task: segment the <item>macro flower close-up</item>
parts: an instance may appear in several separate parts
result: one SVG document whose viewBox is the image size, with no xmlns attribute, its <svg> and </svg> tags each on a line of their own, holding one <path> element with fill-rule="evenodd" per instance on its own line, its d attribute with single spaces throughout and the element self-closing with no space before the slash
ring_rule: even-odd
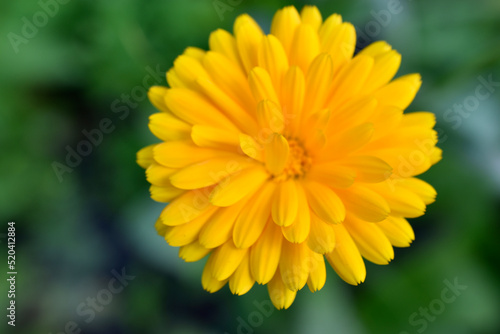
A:
<svg viewBox="0 0 500 334">
<path fill-rule="evenodd" d="M 247 293 L 255 283 L 267 285 L 271 300 L 277 309 L 289 308 L 296 295 L 306 284 L 312 292 L 321 290 L 326 280 L 326 266 L 330 265 L 345 282 L 355 286 L 363 282 L 367 274 L 365 260 L 381 265 L 388 264 L 394 257 L 393 247 L 408 247 L 415 237 L 408 219 L 422 216 L 437 195 L 434 187 L 417 177 L 441 159 L 433 112 L 406 110 L 422 85 L 420 74 L 407 74 L 394 78 L 401 64 L 401 55 L 383 40 L 375 42 L 356 52 L 356 28 L 336 14 L 324 18 L 315 6 L 304 6 L 299 14 L 295 7 L 289 6 L 275 12 L 269 35 L 247 14 L 235 18 L 233 33 L 219 29 L 210 34 L 208 51 L 189 46 L 166 74 L 168 87 L 152 86 L 147 94 L 158 111 L 149 118 L 149 129 L 161 142 L 138 151 L 137 161 L 146 171 L 152 199 L 167 203 L 155 225 L 157 231 L 171 246 L 180 247 L 179 256 L 189 263 L 208 257 L 202 275 L 202 286 L 213 293 L 228 283 L 231 292 L 238 295 Z"/>
<path fill-rule="evenodd" d="M 92 1 L 40 0 L 3 2 L 0 32 L 4 39 L 0 56 L 0 143 L 3 155 L 0 164 L 0 245 L 4 276 L 0 284 L 1 334 L 36 333 L 61 334 L 261 334 L 276 333 L 299 334 L 500 334 L 500 125 L 500 1 L 327 0 L 162 0 Z"/>
</svg>

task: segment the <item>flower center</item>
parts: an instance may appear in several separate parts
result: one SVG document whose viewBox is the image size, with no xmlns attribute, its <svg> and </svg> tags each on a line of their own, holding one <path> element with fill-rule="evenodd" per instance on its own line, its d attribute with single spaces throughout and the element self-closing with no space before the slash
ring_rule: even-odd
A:
<svg viewBox="0 0 500 334">
<path fill-rule="evenodd" d="M 306 172 L 310 169 L 312 162 L 312 158 L 308 156 L 307 152 L 302 145 L 297 139 L 292 138 L 288 138 L 289 152 L 287 163 L 282 173 L 274 177 L 274 181 L 285 181 L 291 178 L 299 178 L 305 175 Z"/>
</svg>

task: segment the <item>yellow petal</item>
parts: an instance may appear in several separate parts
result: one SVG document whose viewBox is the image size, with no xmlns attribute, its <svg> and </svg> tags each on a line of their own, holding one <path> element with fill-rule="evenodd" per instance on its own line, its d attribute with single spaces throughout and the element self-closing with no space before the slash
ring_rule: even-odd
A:
<svg viewBox="0 0 500 334">
<path fill-rule="evenodd" d="M 166 167 L 175 168 L 180 168 L 202 161 L 214 158 L 227 157 L 231 156 L 233 157 L 238 155 L 232 154 L 228 152 L 206 148 L 201 148 L 188 141 L 176 141 L 174 142 L 167 142 L 156 145 L 154 152 L 154 158 L 156 162 Z"/>
<path fill-rule="evenodd" d="M 227 177 L 219 183 L 210 195 L 210 200 L 212 204 L 222 207 L 226 207 L 234 204 L 246 196 L 253 193 L 258 189 L 259 189 L 269 176 L 265 170 L 259 166 L 260 167 L 249 168 L 242 171 L 236 175 Z"/>
<path fill-rule="evenodd" d="M 266 144 L 265 151 L 266 167 L 272 174 L 277 175 L 282 173 L 287 163 L 290 150 L 288 142 L 284 136 L 277 134 L 273 134 L 270 143 Z"/>
<path fill-rule="evenodd" d="M 239 65 L 243 69 L 241 61 L 236 44 L 236 40 L 233 35 L 226 31 L 222 29 L 218 29 L 210 34 L 209 40 L 209 44 L 210 50 L 217 52 L 223 55 L 228 59 L 232 61 L 235 65 Z"/>
<path fill-rule="evenodd" d="M 290 65 L 296 65 L 300 67 L 304 73 L 307 73 L 309 67 L 314 58 L 320 53 L 320 44 L 317 32 L 313 29 L 310 25 L 301 23 L 296 29 L 290 52 Z"/>
<path fill-rule="evenodd" d="M 232 131 L 238 131 L 238 128 L 224 115 L 220 111 L 204 98 L 202 96 L 191 90 L 179 88 L 173 88 L 168 91 L 165 98 L 166 104 L 171 111 L 178 117 L 188 123 L 206 125 L 229 130 Z"/>
<path fill-rule="evenodd" d="M 167 82 L 170 88 L 187 88 L 188 86 L 187 84 L 182 81 L 178 75 L 175 70 L 175 68 L 172 68 L 168 70 L 166 74 Z M 167 109 L 165 104 L 165 107 L 168 111 L 168 107 Z"/>
<path fill-rule="evenodd" d="M 185 86 L 192 87 L 197 78 L 203 76 L 209 76 L 205 70 L 199 60 L 186 55 L 182 55 L 178 56 L 174 62 L 174 66 L 175 72 L 178 77 Z"/>
<path fill-rule="evenodd" d="M 321 43 L 323 50 L 326 50 L 329 46 L 335 42 L 335 38 L 337 35 L 336 30 L 342 23 L 342 17 L 337 14 L 331 14 L 325 21 L 320 28 L 319 33 Z"/>
<path fill-rule="evenodd" d="M 316 126 L 307 125 L 308 127 L 315 128 L 309 136 L 304 139 L 304 144 L 303 144 L 305 149 L 311 152 L 317 152 L 317 150 L 320 150 L 324 148 L 327 142 L 327 138 L 325 134 L 324 130 L 314 127 Z M 319 116 L 320 115 L 316 115 L 312 117 Z M 322 115 L 327 117 L 329 116 L 327 115 Z"/>
<path fill-rule="evenodd" d="M 190 222 L 212 208 L 212 205 L 209 204 L 205 192 L 201 190 L 189 191 L 177 198 L 164 208 L 160 216 L 164 224 L 170 226 L 175 226 Z"/>
<path fill-rule="evenodd" d="M 339 224 L 344 220 L 346 212 L 344 205 L 339 197 L 333 190 L 322 184 L 310 181 L 304 184 L 309 204 L 313 212 L 321 219 L 329 223 Z"/>
<path fill-rule="evenodd" d="M 427 150 L 426 154 L 428 155 L 432 147 L 437 144 L 438 140 L 437 132 L 432 129 L 420 127 L 400 127 L 400 128 L 393 130 L 387 137 L 382 139 L 396 140 L 396 146 L 412 147 L 418 148 L 423 150 L 421 151 Z M 383 142 L 383 140 L 379 140 L 378 143 Z"/>
<path fill-rule="evenodd" d="M 202 62 L 206 70 L 217 85 L 242 106 L 246 108 L 246 110 L 254 110 L 255 102 L 249 87 L 246 73 L 240 68 L 223 55 L 215 52 L 207 52 Z"/>
<path fill-rule="evenodd" d="M 296 291 L 292 291 L 287 288 L 284 284 L 279 270 L 277 270 L 273 278 L 267 285 L 270 298 L 273 304 L 278 310 L 283 309 L 288 309 L 293 302 L 297 293 Z"/>
<path fill-rule="evenodd" d="M 331 224 L 328 224 L 320 219 L 313 213 L 311 216 L 311 224 L 309 236 L 307 242 L 308 247 L 315 253 L 324 254 L 331 252 L 334 248 L 336 243 L 335 238 L 335 233 L 333 228 Z"/>
<path fill-rule="evenodd" d="M 283 237 L 281 233 L 281 229 L 272 222 L 268 222 L 261 236 L 251 248 L 250 255 L 250 265 L 253 278 L 260 284 L 267 284 L 274 276 L 279 264 Z"/>
<path fill-rule="evenodd" d="M 385 234 L 393 246 L 400 247 L 408 247 L 415 238 L 414 232 L 411 226 L 405 218 L 393 216 L 389 216 L 387 219 L 379 223 L 377 223 L 377 227 Z"/>
<path fill-rule="evenodd" d="M 431 152 L 429 157 L 430 159 L 431 164 L 433 165 L 440 161 L 442 158 L 442 150 L 437 147 L 434 147 Z"/>
<path fill-rule="evenodd" d="M 321 46 L 321 51 L 330 53 L 332 55 L 335 71 L 350 61 L 354 53 L 356 42 L 356 34 L 354 26 L 350 23 L 342 23 L 341 17 L 335 14 L 328 18 L 319 30 L 319 35 Z"/>
<path fill-rule="evenodd" d="M 263 163 L 265 159 L 264 154 L 264 148 L 260 145 L 259 145 L 255 139 L 250 136 L 243 134 L 239 134 L 240 147 L 244 154 L 253 159 L 257 160 Z"/>
<path fill-rule="evenodd" d="M 196 60 L 200 60 L 202 58 L 206 51 L 202 49 L 197 47 L 193 47 L 189 46 L 190 47 L 186 47 L 183 52 L 182 55 L 192 58 Z"/>
<path fill-rule="evenodd" d="M 330 114 L 328 108 L 310 117 L 311 123 L 307 124 L 305 128 L 311 129 L 309 134 L 305 137 L 298 139 L 303 141 L 303 146 L 306 151 L 310 152 L 315 156 L 319 150 L 324 149 L 327 142 L 327 138 L 324 130 L 319 127 L 321 123 L 321 119 L 328 119 Z"/>
<path fill-rule="evenodd" d="M 236 153 L 238 151 L 239 141 L 239 133 L 237 132 L 229 131 L 203 125 L 193 125 L 191 132 L 191 138 L 196 145 L 201 147 L 214 148 L 224 150 L 232 151 Z"/>
<path fill-rule="evenodd" d="M 436 123 L 436 117 L 434 113 L 428 112 L 413 112 L 411 113 L 404 114 L 401 122 L 401 126 L 408 127 L 416 126 L 420 127 L 429 128 L 433 128 Z"/>
<path fill-rule="evenodd" d="M 268 35 L 263 38 L 261 44 L 259 54 L 259 60 L 258 65 L 267 71 L 269 74 L 276 90 L 279 92 L 283 78 L 287 71 L 289 66 L 288 63 L 288 59 L 285 51 L 279 39 L 272 35 Z"/>
<path fill-rule="evenodd" d="M 275 186 L 273 182 L 266 182 L 262 188 L 251 198 L 247 205 L 238 217 L 235 224 L 233 232 L 233 237 L 235 245 L 239 248 L 247 248 L 254 244 L 260 236 L 270 218 L 271 210 L 271 199 L 275 189 Z"/>
<path fill-rule="evenodd" d="M 165 103 L 165 97 L 166 93 L 168 90 L 168 88 L 161 86 L 151 86 L 148 91 L 148 97 L 152 104 L 160 111 L 169 113 L 169 111 Z"/>
<path fill-rule="evenodd" d="M 225 243 L 221 246 L 215 249 L 212 254 L 212 276 L 216 279 L 220 281 L 227 279 L 232 275 L 241 262 L 248 251 L 248 249 L 240 249 L 236 247 L 231 239 Z"/>
<path fill-rule="evenodd" d="M 259 46 L 264 35 L 260 27 L 251 17 L 246 14 L 242 14 L 236 20 L 234 26 L 234 31 L 236 38 L 237 47 L 243 64 L 247 72 L 248 72 L 258 64 L 258 52 Z"/>
<path fill-rule="evenodd" d="M 336 157 L 340 157 L 356 151 L 360 149 L 369 142 L 373 135 L 374 127 L 372 123 L 363 123 L 363 124 L 334 135 L 329 138 L 330 142 L 324 149 L 326 155 L 322 156 L 320 161 L 330 161 Z"/>
<path fill-rule="evenodd" d="M 234 273 L 229 280 L 229 286 L 232 293 L 238 295 L 242 295 L 246 293 L 251 289 L 255 282 L 250 271 L 250 264 L 248 252 L 247 253 Z"/>
<path fill-rule="evenodd" d="M 366 277 L 366 267 L 359 251 L 356 245 L 343 225 L 333 225 L 335 232 L 337 244 L 333 252 L 326 254 L 326 258 L 332 267 L 343 280 L 352 285 L 357 285 L 364 281 Z"/>
<path fill-rule="evenodd" d="M 430 204 L 434 202 L 437 194 L 436 190 L 429 184 L 426 182 L 417 178 L 403 178 L 405 179 L 398 180 L 398 184 L 402 187 L 413 192 L 419 196 L 423 200 L 426 205 Z"/>
<path fill-rule="evenodd" d="M 401 77 L 395 80 L 373 93 L 376 98 L 383 104 L 392 105 L 404 110 L 413 100 L 421 85 L 421 76 L 418 74 L 410 74 Z"/>
<path fill-rule="evenodd" d="M 373 114 L 367 121 L 374 123 L 374 133 L 373 140 L 376 144 L 377 139 L 383 138 L 380 142 L 388 142 L 384 137 L 389 134 L 400 126 L 401 121 L 403 117 L 403 111 L 399 108 L 391 106 L 378 105 Z M 395 144 L 396 143 L 400 144 L 396 140 Z"/>
<path fill-rule="evenodd" d="M 285 126 L 285 122 L 284 118 L 283 113 L 279 105 L 275 103 L 270 100 L 263 100 L 258 103 L 257 109 L 257 117 L 260 127 L 260 134 L 264 134 L 266 132 L 282 133 Z"/>
<path fill-rule="evenodd" d="M 271 33 L 279 39 L 283 45 L 286 52 L 289 54 L 294 36 L 295 31 L 301 22 L 300 16 L 298 12 L 294 6 L 287 6 L 282 9 L 277 11 L 272 21 L 271 28 Z"/>
<path fill-rule="evenodd" d="M 284 182 L 279 183 L 277 186 L 276 192 L 274 196 L 272 207 L 272 214 L 273 220 L 277 225 L 282 226 L 288 226 L 292 224 L 296 220 L 298 209 L 298 200 L 297 187 L 295 181 L 291 179 Z"/>
<path fill-rule="evenodd" d="M 182 54 L 188 56 L 197 60 L 201 60 L 206 52 L 203 49 L 195 47 L 187 47 Z"/>
<path fill-rule="evenodd" d="M 213 255 L 211 255 L 205 265 L 202 275 L 202 285 L 205 290 L 209 292 L 213 293 L 221 289 L 227 282 L 227 280 L 223 280 L 221 281 L 214 278 L 212 274 L 214 261 L 213 260 Z"/>
<path fill-rule="evenodd" d="M 291 291 L 298 291 L 307 283 L 307 279 L 309 275 L 310 264 L 308 247 L 306 243 L 298 244 L 291 243 L 285 240 L 283 240 L 282 251 L 280 259 L 279 268 L 284 285 Z"/>
<path fill-rule="evenodd" d="M 150 190 L 151 198 L 154 200 L 158 202 L 166 203 L 170 202 L 174 199 L 183 194 L 185 191 L 181 189 L 179 189 L 170 184 L 160 186 L 154 185 L 150 186 Z"/>
<path fill-rule="evenodd" d="M 264 99 L 270 100 L 276 103 L 280 103 L 274 87 L 270 76 L 268 72 L 264 69 L 260 67 L 254 67 L 250 72 L 248 81 L 253 95 L 256 101 L 266 100 Z"/>
<path fill-rule="evenodd" d="M 324 53 L 316 57 L 312 63 L 306 76 L 306 85 L 307 89 L 306 94 L 305 101 L 308 111 L 304 113 L 303 117 L 306 117 L 324 109 L 326 101 L 329 96 L 330 89 L 333 77 L 333 64 L 330 54 Z"/>
<path fill-rule="evenodd" d="M 301 12 L 301 17 L 302 23 L 310 25 L 316 32 L 322 24 L 322 17 L 320 12 L 316 6 L 313 6 L 308 5 L 304 6 Z"/>
<path fill-rule="evenodd" d="M 155 113 L 149 117 L 149 128 L 152 133 L 158 138 L 164 141 L 178 140 L 182 140 L 187 139 L 190 137 L 191 126 L 187 123 L 184 122 L 173 115 L 172 114 L 163 112 L 164 113 Z"/>
<path fill-rule="evenodd" d="M 393 50 L 376 56 L 372 71 L 366 80 L 366 82 L 362 90 L 367 93 L 379 88 L 388 83 L 394 76 L 398 70 L 401 62 L 401 56 L 397 51 Z"/>
<path fill-rule="evenodd" d="M 331 111 L 328 107 L 323 109 L 314 111 L 312 114 L 308 115 L 308 114 L 304 109 L 303 115 L 306 119 L 306 121 L 303 125 L 303 128 L 308 129 L 315 130 L 319 133 L 324 134 L 324 131 L 328 125 L 331 115 Z M 310 134 L 303 139 L 305 147 L 310 146 L 312 142 L 317 142 L 317 140 L 310 140 L 315 136 Z M 326 136 L 325 140 L 321 140 L 321 146 L 317 146 L 322 148 L 326 141 Z"/>
<path fill-rule="evenodd" d="M 298 206 L 296 219 L 291 226 L 282 226 L 282 232 L 284 236 L 289 242 L 296 243 L 300 243 L 304 242 L 307 238 L 309 234 L 310 230 L 310 211 L 306 195 L 304 190 L 301 184 L 296 183 L 297 199 Z"/>
<path fill-rule="evenodd" d="M 157 219 L 157 220 L 154 226 L 158 234 L 159 235 L 163 237 L 166 233 L 169 228 L 169 227 L 163 224 L 161 220 L 162 219 Z"/>
<path fill-rule="evenodd" d="M 203 77 L 201 77 L 196 82 L 200 89 L 227 117 L 229 119 L 240 129 L 244 132 L 249 133 L 256 133 L 258 128 L 254 118 L 249 115 L 244 109 L 223 91 L 211 80 Z"/>
<path fill-rule="evenodd" d="M 383 41 L 377 41 L 372 43 L 368 46 L 360 51 L 359 54 L 368 56 L 375 57 L 381 54 L 386 53 L 392 50 L 392 48 L 387 42 Z"/>
<path fill-rule="evenodd" d="M 324 259 L 323 255 L 312 252 L 310 252 L 311 260 L 311 266 L 308 279 L 307 284 L 311 292 L 315 292 L 321 290 L 326 282 L 326 268 Z"/>
<path fill-rule="evenodd" d="M 254 164 L 245 158 L 238 158 L 215 158 L 191 165 L 180 170 L 171 176 L 170 181 L 176 187 L 182 189 L 196 189 L 210 186 L 216 184 L 246 168 L 247 168 Z"/>
<path fill-rule="evenodd" d="M 388 264 L 394 257 L 394 251 L 390 242 L 382 231 L 377 226 L 377 224 L 372 224 L 352 217 L 348 217 L 345 222 L 345 226 L 355 242 L 362 256 L 371 262 L 382 265 Z"/>
<path fill-rule="evenodd" d="M 392 173 L 392 167 L 382 160 L 378 158 L 371 156 L 351 156 L 339 162 L 341 165 L 349 167 L 355 170 L 356 177 L 356 181 L 360 182 L 364 182 L 373 183 L 381 182 L 389 178 Z"/>
<path fill-rule="evenodd" d="M 389 205 L 392 214 L 405 217 L 412 218 L 418 217 L 424 214 L 426 209 L 426 206 L 423 200 L 414 192 L 406 189 L 400 186 L 397 181 L 388 180 L 379 184 L 369 184 L 370 187 L 384 197 Z"/>
<path fill-rule="evenodd" d="M 332 133 L 338 132 L 344 129 L 349 128 L 365 123 L 374 112 L 377 105 L 377 100 L 372 97 L 368 96 L 363 98 L 357 99 L 353 99 L 345 104 L 337 110 L 332 111 L 332 117 L 333 121 L 328 125 Z"/>
<path fill-rule="evenodd" d="M 330 107 L 334 109 L 341 105 L 345 101 L 354 96 L 360 92 L 374 65 L 374 59 L 368 56 L 358 55 L 343 67 L 332 84 L 331 104 Z"/>
<path fill-rule="evenodd" d="M 353 183 L 356 176 L 356 172 L 351 168 L 341 166 L 334 162 L 335 163 L 329 163 L 317 164 L 313 165 L 307 175 L 308 179 L 314 180 L 334 188 L 345 188 L 350 187 Z"/>
<path fill-rule="evenodd" d="M 390 212 L 390 207 L 383 197 L 376 192 L 360 185 L 356 184 L 346 189 L 338 192 L 347 209 L 347 211 L 364 220 L 371 222 L 379 222 L 387 218 Z"/>
<path fill-rule="evenodd" d="M 195 262 L 200 260 L 205 257 L 209 252 L 210 254 L 211 249 L 208 249 L 200 245 L 198 241 L 193 242 L 193 243 L 180 247 L 179 252 L 179 257 L 183 259 L 184 261 L 189 262 Z"/>
<path fill-rule="evenodd" d="M 143 148 L 137 152 L 136 157 L 136 161 L 138 165 L 145 169 L 149 167 L 150 165 L 154 163 L 153 154 L 153 152 L 154 148 L 159 144 L 154 144 Z"/>
<path fill-rule="evenodd" d="M 214 248 L 220 246 L 231 238 L 235 221 L 238 216 L 248 202 L 248 198 L 246 198 L 227 208 L 220 208 L 205 225 L 201 231 L 199 237 L 200 244 L 207 248 Z"/>
<path fill-rule="evenodd" d="M 425 153 L 418 149 L 413 149 L 410 147 L 393 147 L 391 148 L 372 149 L 365 153 L 367 153 L 383 160 L 391 166 L 393 171 L 391 176 L 385 182 L 392 183 L 393 178 L 397 178 L 414 176 L 423 173 L 431 167 L 430 157 L 425 155 Z"/>
<path fill-rule="evenodd" d="M 202 214 L 190 222 L 177 226 L 169 226 L 164 236 L 169 245 L 175 247 L 184 246 L 194 242 L 198 237 L 199 233 L 202 228 L 218 208 L 213 207 Z"/>
<path fill-rule="evenodd" d="M 303 73 L 298 66 L 291 66 L 286 75 L 282 88 L 282 106 L 284 113 L 285 120 L 287 127 L 289 123 L 291 127 L 290 133 L 296 134 L 300 125 L 302 109 L 304 104 L 305 94 L 305 78 Z"/>
</svg>

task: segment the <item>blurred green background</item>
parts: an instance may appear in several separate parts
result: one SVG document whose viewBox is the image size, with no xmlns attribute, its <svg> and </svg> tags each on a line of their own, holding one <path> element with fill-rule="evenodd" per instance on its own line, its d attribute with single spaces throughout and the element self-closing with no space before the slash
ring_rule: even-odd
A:
<svg viewBox="0 0 500 334">
<path fill-rule="evenodd" d="M 306 3 L 317 5 L 325 17 L 337 11 L 358 28 L 361 47 L 369 40 L 386 40 L 404 56 L 399 75 L 420 71 L 424 85 L 408 110 L 428 110 L 436 113 L 444 159 L 422 177 L 436 187 L 439 196 L 423 218 L 411 220 L 417 236 L 411 248 L 396 250 L 395 260 L 388 266 L 367 265 L 367 282 L 357 287 L 348 286 L 329 268 L 326 286 L 317 294 L 302 289 L 289 311 L 261 312 L 256 305 L 268 300 L 266 287 L 256 286 L 246 296 L 232 296 L 227 287 L 213 295 L 202 290 L 200 280 L 203 263 L 183 263 L 152 227 L 163 205 L 150 200 L 143 171 L 135 162 L 135 151 L 157 140 L 147 130 L 148 116 L 155 111 L 144 95 L 143 80 L 149 75 L 154 79 L 145 84 L 166 84 L 163 74 L 158 78 L 155 71 L 165 72 L 187 45 L 207 49 L 209 33 L 219 27 L 230 30 L 237 15 L 248 12 L 268 31 L 274 11 L 290 3 L 300 8 L 307 2 L 274 0 L 106 1 L 40 1 L 1 2 L 0 34 L 2 38 L 0 57 L 0 141 L 2 157 L 0 167 L 0 226 L 1 256 L 0 305 L 1 332 L 30 333 L 174 333 L 338 333 L 349 334 L 380 333 L 500 333 L 500 257 L 499 246 L 500 224 L 500 1 L 401 0 L 398 6 L 386 0 L 311 0 Z M 6 328 L 7 221 L 16 221 L 17 293 L 16 329 Z M 85 137 L 84 132 L 99 128 L 104 118 L 112 124 L 100 143 L 70 171 L 62 172 L 60 180 L 54 170 L 54 162 L 65 163 L 68 146 L 74 150 Z M 134 277 L 122 291 L 110 296 L 105 293 L 114 271 L 123 271 Z M 452 303 L 442 303 L 442 291 L 456 281 L 463 286 Z M 92 315 L 81 305 L 98 296 L 108 303 Z M 476 97 L 478 87 L 485 79 L 494 83 L 479 89 L 482 99 Z"/>
</svg>

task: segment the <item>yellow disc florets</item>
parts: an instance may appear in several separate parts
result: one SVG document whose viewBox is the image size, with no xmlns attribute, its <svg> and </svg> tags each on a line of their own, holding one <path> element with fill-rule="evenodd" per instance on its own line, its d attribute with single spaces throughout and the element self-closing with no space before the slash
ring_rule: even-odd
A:
<svg viewBox="0 0 500 334">
<path fill-rule="evenodd" d="M 294 138 L 289 138 L 288 141 L 289 149 L 289 153 L 287 163 L 282 173 L 274 177 L 274 181 L 284 181 L 291 178 L 300 178 L 304 176 L 306 172 L 310 169 L 312 163 L 312 159 L 304 148 L 301 142 Z"/>
</svg>

